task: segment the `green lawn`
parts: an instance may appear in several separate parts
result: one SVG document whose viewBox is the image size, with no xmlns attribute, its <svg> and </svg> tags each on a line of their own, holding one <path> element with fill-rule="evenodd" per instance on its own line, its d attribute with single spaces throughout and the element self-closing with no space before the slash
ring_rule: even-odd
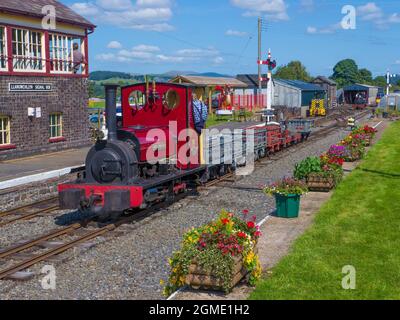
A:
<svg viewBox="0 0 400 320">
<path fill-rule="evenodd" d="M 206 123 L 206 128 L 210 128 L 230 121 L 232 122 L 236 122 L 239 120 L 232 119 L 234 118 L 230 116 L 226 116 L 220 117 L 218 118 L 215 114 L 210 114 Z M 250 112 L 246 112 L 246 115 L 247 119 L 250 119 L 254 114 Z"/>
<path fill-rule="evenodd" d="M 263 300 L 278 299 L 400 299 L 400 122 L 395 122 L 385 133 L 383 138 L 370 152 L 361 166 L 345 179 L 335 192 L 332 198 L 320 211 L 312 228 L 296 241 L 290 254 L 281 261 L 273 270 L 272 276 L 260 282 L 250 298 Z M 356 268 L 356 290 L 346 290 L 342 289 L 342 268 L 348 264 Z"/>
</svg>

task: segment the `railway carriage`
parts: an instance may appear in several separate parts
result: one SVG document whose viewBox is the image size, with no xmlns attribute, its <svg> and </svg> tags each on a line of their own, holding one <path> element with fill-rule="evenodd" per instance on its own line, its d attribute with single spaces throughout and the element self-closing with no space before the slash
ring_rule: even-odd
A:
<svg viewBox="0 0 400 320">
<path fill-rule="evenodd" d="M 193 90 L 192 86 L 167 83 L 155 83 L 151 86 L 145 83 L 125 87 L 121 89 L 122 119 L 122 127 L 117 130 L 116 103 L 117 86 L 106 85 L 106 107 L 108 134 L 108 140 L 98 140 L 87 155 L 85 171 L 74 183 L 62 184 L 58 186 L 61 209 L 79 209 L 97 216 L 102 220 L 115 218 L 133 209 L 145 208 L 160 202 L 172 200 L 179 193 L 186 192 L 189 185 L 204 183 L 235 170 L 238 166 L 245 165 L 249 154 L 257 160 L 303 140 L 307 137 L 301 130 L 288 130 L 277 123 L 268 124 L 252 123 L 231 123 L 217 127 L 217 133 L 205 131 L 201 137 L 195 130 L 195 121 L 192 96 Z"/>
</svg>

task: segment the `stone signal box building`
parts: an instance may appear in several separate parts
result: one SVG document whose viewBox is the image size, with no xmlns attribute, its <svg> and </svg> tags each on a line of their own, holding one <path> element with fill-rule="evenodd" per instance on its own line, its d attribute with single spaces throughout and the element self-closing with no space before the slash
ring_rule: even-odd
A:
<svg viewBox="0 0 400 320">
<path fill-rule="evenodd" d="M 89 72 L 88 53 L 88 35 L 94 31 L 94 25 L 56 0 L 0 0 L 0 160 L 82 146 L 89 143 L 88 104 L 88 76 Z"/>
</svg>

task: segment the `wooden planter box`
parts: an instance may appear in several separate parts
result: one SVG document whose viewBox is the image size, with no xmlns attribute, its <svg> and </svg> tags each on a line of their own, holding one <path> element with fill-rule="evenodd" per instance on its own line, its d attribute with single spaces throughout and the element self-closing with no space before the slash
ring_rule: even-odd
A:
<svg viewBox="0 0 400 320">
<path fill-rule="evenodd" d="M 223 286 L 223 280 L 219 278 L 212 272 L 206 272 L 197 262 L 195 258 L 194 260 L 189 268 L 189 273 L 186 277 L 185 281 L 187 285 L 196 290 L 205 290 L 224 291 Z M 230 283 L 229 288 L 231 290 L 245 277 L 246 277 L 248 273 L 243 264 L 243 258 L 241 254 L 240 256 L 234 257 L 234 265 Z M 257 255 L 257 247 L 255 252 Z"/>
<path fill-rule="evenodd" d="M 365 146 L 368 147 L 371 145 L 372 138 L 371 137 L 367 137 L 365 140 Z"/>
<path fill-rule="evenodd" d="M 328 192 L 335 188 L 335 182 L 333 177 L 324 177 L 317 174 L 310 174 L 307 179 L 307 184 L 310 191 L 319 192 Z"/>
</svg>

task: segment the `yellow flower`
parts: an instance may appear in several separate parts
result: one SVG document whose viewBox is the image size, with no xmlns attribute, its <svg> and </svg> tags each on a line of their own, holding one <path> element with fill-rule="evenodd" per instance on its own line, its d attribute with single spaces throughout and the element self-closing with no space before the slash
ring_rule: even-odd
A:
<svg viewBox="0 0 400 320">
<path fill-rule="evenodd" d="M 248 265 L 252 263 L 254 258 L 255 257 L 254 252 L 251 251 L 247 256 L 245 260 L 246 264 L 248 264 Z"/>
<path fill-rule="evenodd" d="M 162 287 L 165 283 L 163 279 L 160 280 L 160 284 Z"/>
</svg>

